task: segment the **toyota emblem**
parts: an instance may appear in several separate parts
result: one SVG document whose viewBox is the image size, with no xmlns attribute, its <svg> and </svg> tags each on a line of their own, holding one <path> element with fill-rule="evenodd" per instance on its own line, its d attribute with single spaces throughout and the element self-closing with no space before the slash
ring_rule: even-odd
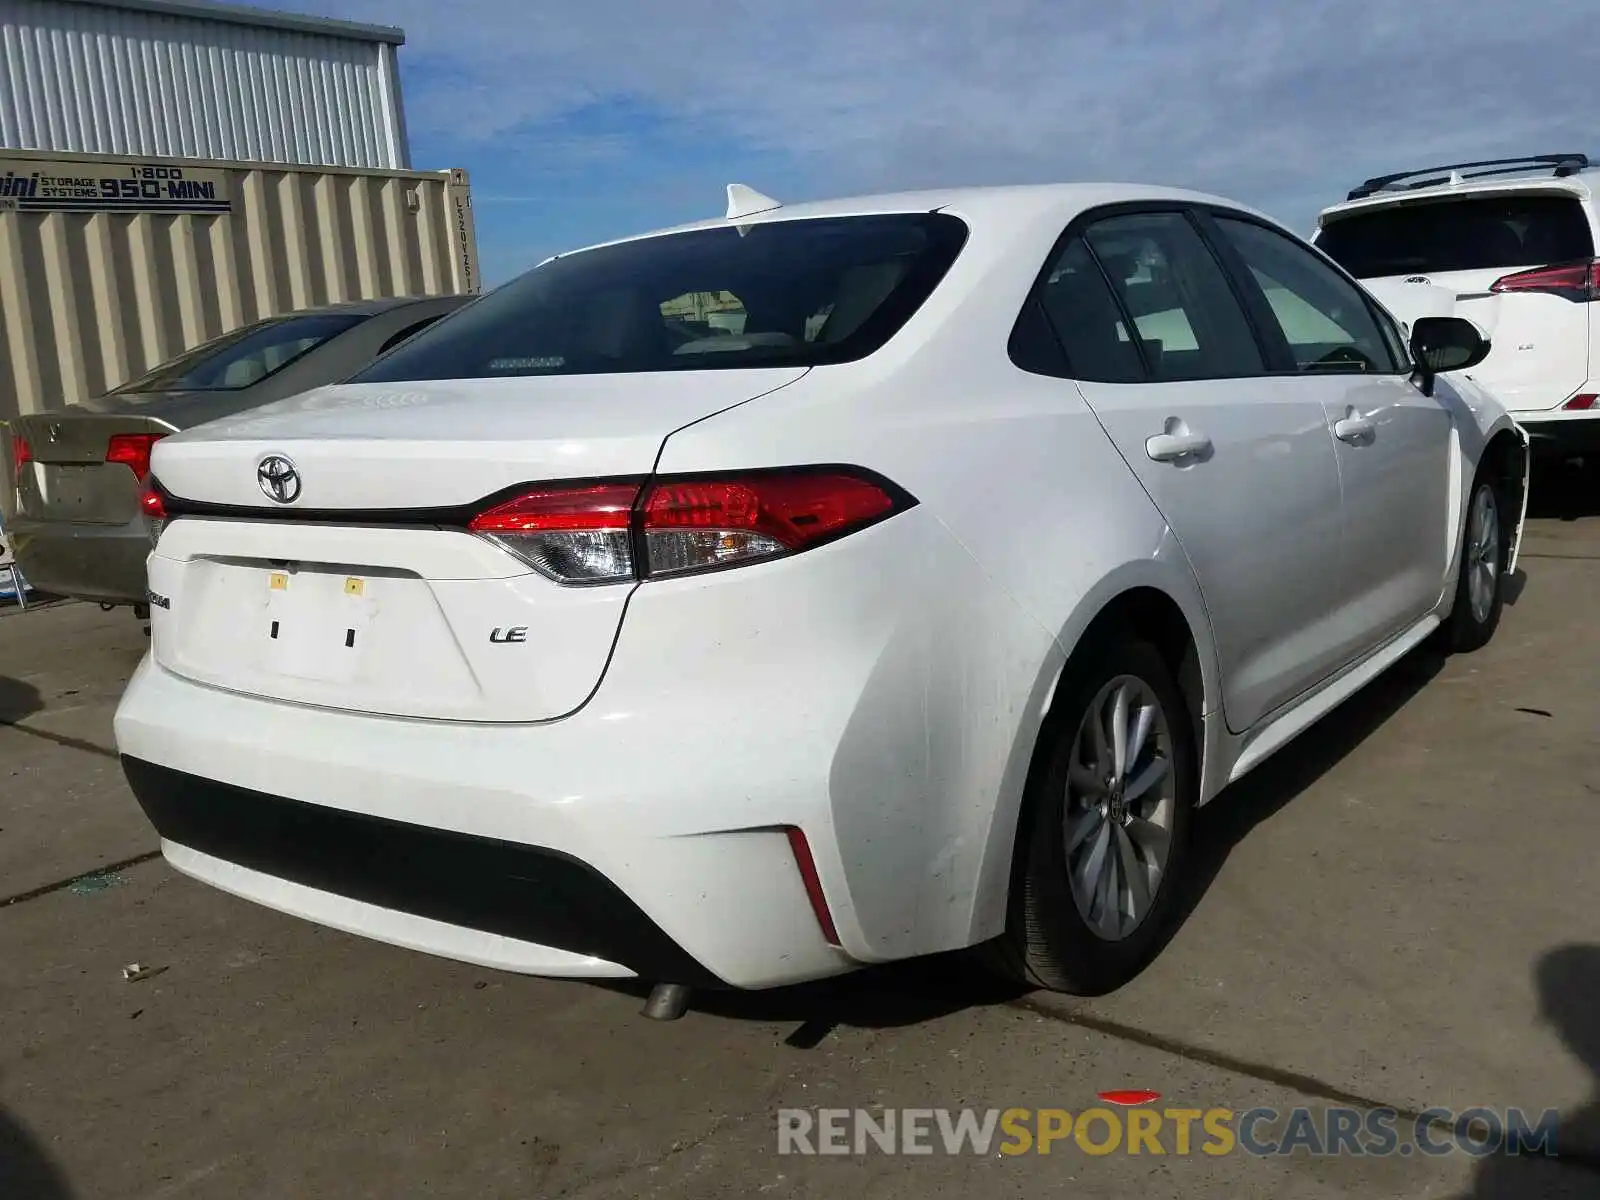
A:
<svg viewBox="0 0 1600 1200">
<path fill-rule="evenodd" d="M 264 495 L 277 503 L 289 504 L 298 499 L 302 488 L 301 479 L 292 461 L 282 455 L 269 455 L 261 460 L 257 468 L 258 483 Z"/>
</svg>

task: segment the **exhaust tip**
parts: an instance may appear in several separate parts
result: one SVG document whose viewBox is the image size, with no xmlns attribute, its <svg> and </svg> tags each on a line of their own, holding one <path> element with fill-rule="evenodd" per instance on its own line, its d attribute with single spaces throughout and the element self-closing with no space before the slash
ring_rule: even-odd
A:
<svg viewBox="0 0 1600 1200">
<path fill-rule="evenodd" d="M 692 995 L 692 988 L 687 985 L 660 983 L 653 987 L 642 1011 L 642 1015 L 652 1020 L 669 1021 L 680 1019 L 687 1011 Z"/>
</svg>

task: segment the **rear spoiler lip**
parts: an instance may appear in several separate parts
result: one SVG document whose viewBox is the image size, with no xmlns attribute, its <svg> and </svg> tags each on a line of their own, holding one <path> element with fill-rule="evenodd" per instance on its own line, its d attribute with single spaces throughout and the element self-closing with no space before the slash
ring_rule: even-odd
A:
<svg viewBox="0 0 1600 1200">
<path fill-rule="evenodd" d="M 466 528 L 475 516 L 487 508 L 510 499 L 534 486 L 557 486 L 593 482 L 588 480 L 522 482 L 466 504 L 423 508 L 385 509 L 324 509 L 226 504 L 196 500 L 174 495 L 152 475 L 151 486 L 161 498 L 168 519 L 187 517 L 258 521 L 291 521 L 299 523 L 332 523 L 346 525 L 403 527 Z"/>
<path fill-rule="evenodd" d="M 1575 177 L 1535 177 L 1475 181 L 1456 187 L 1442 184 L 1424 189 L 1406 190 L 1384 190 L 1329 204 L 1318 212 L 1316 225 L 1318 233 L 1329 223 L 1350 215 L 1406 206 L 1488 197 L 1532 194 L 1570 198 L 1580 203 L 1593 198 L 1593 189 Z"/>
</svg>

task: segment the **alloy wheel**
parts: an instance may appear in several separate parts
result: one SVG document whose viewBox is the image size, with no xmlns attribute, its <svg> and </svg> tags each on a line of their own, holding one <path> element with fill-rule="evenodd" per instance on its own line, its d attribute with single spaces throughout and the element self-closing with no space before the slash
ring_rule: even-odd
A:
<svg viewBox="0 0 1600 1200">
<path fill-rule="evenodd" d="M 1149 915 L 1166 871 L 1175 819 L 1177 781 L 1172 765 L 1172 742 L 1168 719 L 1152 687 L 1135 677 L 1124 675 L 1107 682 L 1088 707 L 1075 738 L 1067 776 L 1064 828 L 1066 859 L 1072 894 L 1083 919 L 1098 938 L 1118 942 L 1134 933 Z"/>
<path fill-rule="evenodd" d="M 1466 543 L 1468 596 L 1473 618 L 1479 624 L 1486 623 L 1492 612 L 1500 568 L 1500 525 L 1494 489 L 1486 482 L 1477 489 L 1471 509 Z"/>
</svg>

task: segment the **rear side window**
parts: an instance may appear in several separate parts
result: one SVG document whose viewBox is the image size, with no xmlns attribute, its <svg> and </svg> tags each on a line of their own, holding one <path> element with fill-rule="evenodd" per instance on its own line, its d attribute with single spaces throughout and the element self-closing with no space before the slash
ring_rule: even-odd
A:
<svg viewBox="0 0 1600 1200">
<path fill-rule="evenodd" d="M 271 319 L 231 332 L 173 358 L 146 375 L 118 388 L 116 394 L 192 391 L 239 391 L 262 381 L 314 349 L 368 319 L 367 315 L 343 313 L 322 313 Z"/>
<path fill-rule="evenodd" d="M 772 222 L 655 236 L 560 256 L 472 303 L 356 375 L 351 382 L 369 382 L 817 365 L 855 360 L 874 352 L 907 321 L 942 279 L 966 239 L 966 224 L 947 214 L 909 213 Z"/>
<path fill-rule="evenodd" d="M 1152 212 L 1109 217 L 1090 226 L 1084 236 L 1134 325 L 1134 333 L 1154 380 L 1167 381 L 1251 376 L 1264 372 L 1264 361 L 1256 337 L 1220 265 L 1184 213 Z M 1130 332 L 1123 328 L 1118 335 L 1126 339 Z"/>
<path fill-rule="evenodd" d="M 1584 210 L 1575 198 L 1533 195 L 1504 196 L 1412 203 L 1339 217 L 1323 227 L 1315 244 L 1354 276 L 1364 278 L 1537 266 L 1590 258 L 1594 253 L 1594 241 Z"/>
<path fill-rule="evenodd" d="M 1051 266 L 1039 293 L 1041 306 L 1067 357 L 1067 369 L 1071 377 L 1086 381 L 1119 383 L 1145 380 L 1144 366 L 1102 272 L 1081 238 L 1073 238 Z"/>
</svg>

